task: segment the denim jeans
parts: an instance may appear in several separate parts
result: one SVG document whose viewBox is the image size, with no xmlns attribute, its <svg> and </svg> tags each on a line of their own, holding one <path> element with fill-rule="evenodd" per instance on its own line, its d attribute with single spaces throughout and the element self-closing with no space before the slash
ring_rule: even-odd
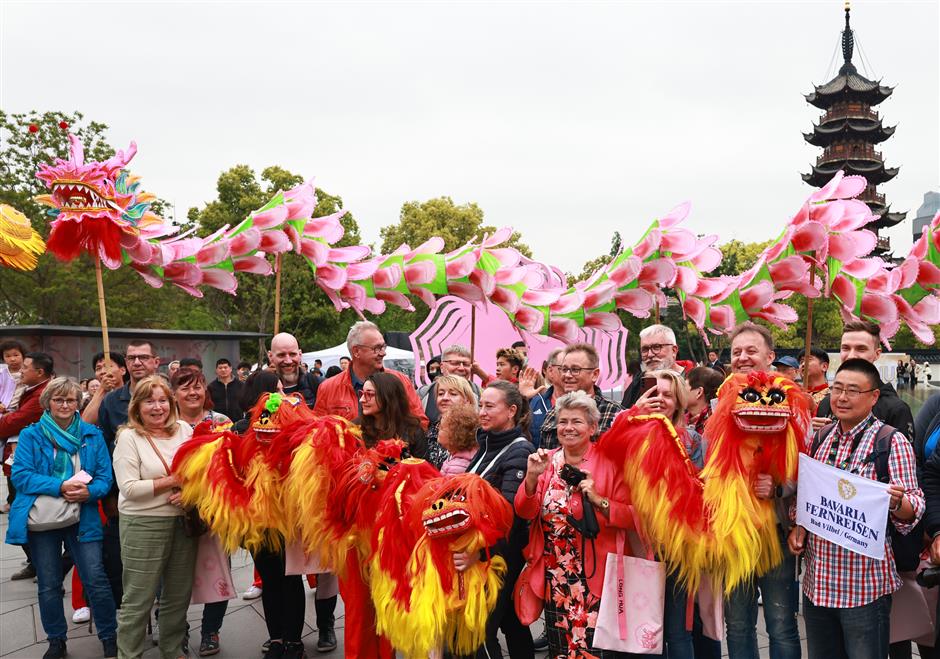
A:
<svg viewBox="0 0 940 659">
<path fill-rule="evenodd" d="M 68 629 L 65 618 L 63 600 L 64 596 L 62 548 L 64 544 L 70 554 L 84 586 L 86 599 L 92 611 L 100 640 L 114 639 L 116 635 L 116 622 L 115 605 L 102 563 L 102 545 L 101 541 L 89 542 L 78 542 L 78 523 L 65 528 L 40 532 L 28 532 L 28 538 L 33 564 L 36 570 L 38 586 L 38 596 L 42 625 L 49 639 L 66 639 Z"/>
<path fill-rule="evenodd" d="M 883 659 L 888 656 L 891 595 L 885 595 L 863 606 L 848 608 L 841 608 L 818 607 L 804 596 L 804 617 L 809 659 Z"/>
<path fill-rule="evenodd" d="M 704 636 L 702 622 L 697 603 L 693 611 L 693 630 L 686 629 L 686 614 L 688 599 L 687 590 L 678 584 L 677 574 L 668 574 L 666 580 L 664 610 L 664 640 L 665 650 L 662 656 L 672 659 L 721 659 L 721 643 Z"/>
<path fill-rule="evenodd" d="M 762 598 L 765 622 L 770 641 L 770 659 L 800 659 L 801 648 L 796 616 L 797 612 L 795 591 L 798 587 L 795 577 L 795 559 L 784 543 L 782 530 L 778 526 L 778 533 L 784 558 L 780 565 L 765 574 L 737 587 L 729 596 L 725 610 L 729 659 L 759 659 L 756 630 L 758 606 L 757 601 L 759 587 Z"/>
</svg>

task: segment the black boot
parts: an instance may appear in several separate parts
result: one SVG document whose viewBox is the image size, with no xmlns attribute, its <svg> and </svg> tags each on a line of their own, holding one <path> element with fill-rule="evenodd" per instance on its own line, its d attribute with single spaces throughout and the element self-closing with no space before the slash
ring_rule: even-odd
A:
<svg viewBox="0 0 940 659">
<path fill-rule="evenodd" d="M 330 598 L 315 600 L 316 618 L 318 630 L 318 635 L 317 652 L 327 652 L 331 651 L 337 647 L 337 642 L 334 630 L 334 625 L 335 619 L 334 614 L 338 597 L 334 596 Z"/>
</svg>

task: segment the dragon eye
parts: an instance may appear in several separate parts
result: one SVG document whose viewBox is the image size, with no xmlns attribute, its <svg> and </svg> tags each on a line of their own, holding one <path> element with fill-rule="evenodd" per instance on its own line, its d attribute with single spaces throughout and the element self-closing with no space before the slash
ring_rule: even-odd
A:
<svg viewBox="0 0 940 659">
<path fill-rule="evenodd" d="M 781 404 L 786 400 L 786 396 L 784 392 L 778 389 L 771 389 L 768 395 L 768 399 L 770 400 L 772 404 Z"/>
<path fill-rule="evenodd" d="M 752 403 L 756 403 L 760 401 L 761 397 L 758 391 L 752 388 L 748 387 L 742 391 L 739 395 L 745 402 Z"/>
</svg>

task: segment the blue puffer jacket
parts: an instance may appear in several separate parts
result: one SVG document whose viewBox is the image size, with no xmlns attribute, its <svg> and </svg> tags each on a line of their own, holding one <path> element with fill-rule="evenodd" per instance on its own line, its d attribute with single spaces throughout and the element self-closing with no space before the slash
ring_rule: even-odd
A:
<svg viewBox="0 0 940 659">
<path fill-rule="evenodd" d="M 19 435 L 11 477 L 17 492 L 9 514 L 9 526 L 6 538 L 7 544 L 22 545 L 27 543 L 27 525 L 29 512 L 38 495 L 59 496 L 62 480 L 51 476 L 53 469 L 53 446 L 36 422 L 24 429 Z M 80 542 L 100 541 L 104 538 L 98 510 L 98 501 L 108 493 L 112 484 L 112 467 L 106 444 L 100 430 L 95 426 L 81 421 L 80 426 L 82 442 L 78 452 L 81 468 L 93 477 L 88 486 L 89 498 L 81 507 L 78 536 Z"/>
</svg>

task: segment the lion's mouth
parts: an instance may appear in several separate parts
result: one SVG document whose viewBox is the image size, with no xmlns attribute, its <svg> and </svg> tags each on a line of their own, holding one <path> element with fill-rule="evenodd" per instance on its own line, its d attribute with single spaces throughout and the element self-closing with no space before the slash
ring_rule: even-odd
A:
<svg viewBox="0 0 940 659">
<path fill-rule="evenodd" d="M 470 525 L 471 518 L 467 511 L 460 509 L 456 509 L 448 512 L 430 517 L 426 517 L 423 522 L 426 534 L 430 536 L 449 534 L 463 529 Z"/>
<path fill-rule="evenodd" d="M 741 409 L 734 411 L 734 420 L 739 429 L 746 432 L 763 433 L 776 433 L 785 429 L 789 418 L 788 410 L 759 407 L 754 406 Z"/>
</svg>

